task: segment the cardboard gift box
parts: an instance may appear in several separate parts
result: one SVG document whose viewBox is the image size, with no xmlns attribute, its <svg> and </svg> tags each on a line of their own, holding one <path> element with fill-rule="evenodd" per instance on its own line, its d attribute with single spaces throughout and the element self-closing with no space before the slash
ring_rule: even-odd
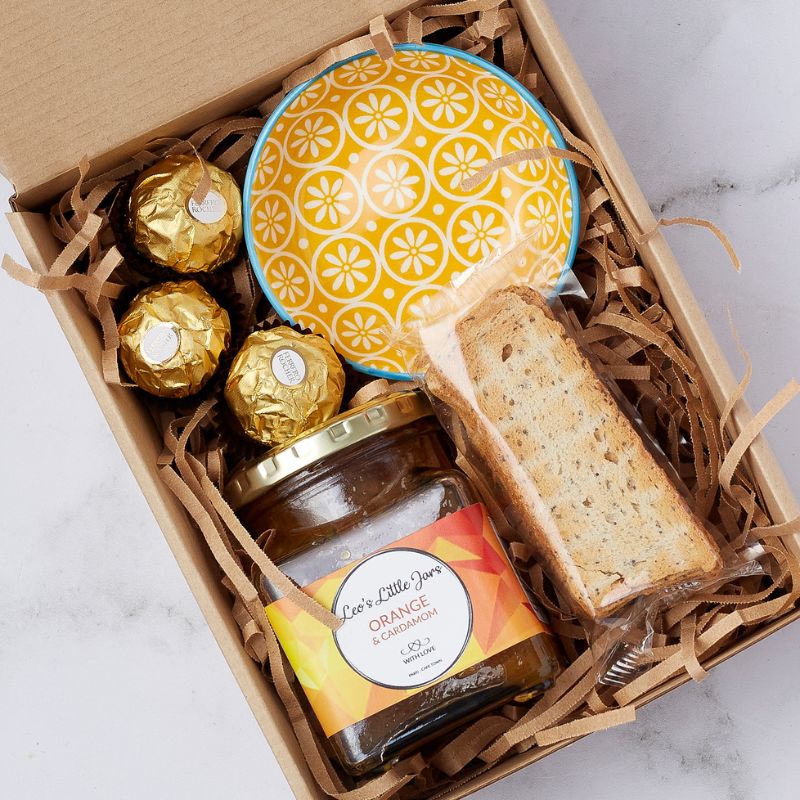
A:
<svg viewBox="0 0 800 800">
<path fill-rule="evenodd" d="M 184 2 L 157 6 L 144 0 L 113 7 L 93 1 L 67 5 L 54 13 L 47 0 L 38 0 L 3 12 L 5 41 L 1 70 L 5 91 L 0 99 L 0 113 L 6 121 L 0 134 L 0 169 L 14 183 L 17 194 L 10 222 L 34 270 L 45 273 L 63 247 L 50 231 L 46 210 L 53 200 L 76 181 L 76 165 L 85 153 L 97 174 L 129 159 L 154 138 L 184 135 L 205 123 L 244 109 L 272 94 L 286 76 L 331 46 L 365 33 L 373 16 L 392 18 L 414 5 L 400 0 L 277 0 L 268 5 L 247 0 L 225 10 Z M 185 510 L 157 474 L 163 439 L 135 394 L 103 380 L 101 332 L 77 292 L 49 293 L 48 298 L 118 442 L 212 630 L 296 796 L 322 798 L 275 691 L 245 651 L 228 594 L 219 581 L 219 570 Z M 650 230 L 656 223 L 543 0 L 513 0 L 513 5 L 572 130 L 596 150 L 640 230 Z M 640 246 L 640 256 L 654 277 L 683 339 L 703 372 L 719 409 L 736 390 L 737 383 L 663 237 L 658 232 Z M 758 436 L 746 458 L 774 521 L 794 519 L 800 509 L 765 441 Z M 461 797 L 549 754 L 562 743 L 515 754 L 443 796 Z M 799 609 L 789 609 L 776 619 L 755 627 L 703 664 L 713 666 L 800 616 Z M 753 418 L 745 402 L 737 402 L 727 426 L 733 439 Z M 636 700 L 639 706 L 690 680 L 688 674 L 678 674 Z M 800 557 L 800 542 L 786 536 L 786 545 Z"/>
</svg>

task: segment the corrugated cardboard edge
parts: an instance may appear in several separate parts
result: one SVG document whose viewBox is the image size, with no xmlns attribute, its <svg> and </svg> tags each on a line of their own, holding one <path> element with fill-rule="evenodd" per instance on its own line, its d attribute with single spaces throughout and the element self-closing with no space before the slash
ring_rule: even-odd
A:
<svg viewBox="0 0 800 800">
<path fill-rule="evenodd" d="M 282 78 L 312 60 L 318 55 L 331 47 L 366 33 L 368 29 L 368 17 L 379 12 L 377 1 L 368 7 L 363 3 L 364 24 L 353 28 L 336 39 L 325 43 L 313 51 L 300 52 L 292 61 L 268 70 L 244 84 L 221 94 L 170 121 L 139 134 L 125 143 L 102 154 L 90 154 L 92 162 L 89 177 L 99 174 L 126 160 L 144 148 L 148 142 L 161 137 L 173 137 L 198 128 L 207 122 L 230 114 L 234 114 L 254 105 L 279 88 Z M 22 210 L 33 209 L 73 186 L 78 178 L 78 172 L 76 168 L 54 176 L 45 182 L 35 186 L 15 184 L 14 207 Z M 391 2 L 384 1 L 383 13 L 394 17 L 421 4 L 425 0 L 395 0 Z M 8 179 L 14 183 L 14 174 L 7 174 Z M 268 14 L 269 10 L 266 6 L 263 13 Z"/>
<path fill-rule="evenodd" d="M 147 413 L 135 395 L 127 389 L 105 383 L 100 365 L 102 344 L 95 321 L 88 315 L 83 301 L 76 292 L 54 293 L 47 294 L 48 301 L 71 346 L 115 438 L 126 459 L 223 654 L 271 747 L 293 791 L 298 797 L 323 798 L 297 749 L 293 731 L 281 704 L 255 663 L 247 655 L 242 646 L 241 633 L 231 614 L 231 598 L 221 585 L 219 572 L 181 506 L 159 477 L 156 463 L 162 444 Z M 33 269 L 43 273 L 60 251 L 60 245 L 51 235 L 46 215 L 31 213 L 12 213 L 7 215 L 12 229 Z"/>
<path fill-rule="evenodd" d="M 318 798 L 322 796 L 311 779 L 282 710 L 264 678 L 242 650 L 240 635 L 230 616 L 228 600 L 184 513 L 159 481 L 153 464 L 161 446 L 154 437 L 132 435 L 130 419 L 140 419 L 136 427 L 144 425 L 145 414 L 131 393 L 104 384 L 100 370 L 100 343 L 96 326 L 88 316 L 79 298 L 71 294 L 50 297 L 50 302 L 116 438 L 155 515 L 201 609 L 297 797 Z M 643 231 L 656 222 L 614 139 L 592 97 L 543 0 L 513 0 L 548 79 L 571 114 L 570 121 L 577 132 L 598 150 Z M 686 342 L 706 375 L 715 400 L 721 407 L 737 383 L 664 238 L 657 234 L 642 250 L 642 257 L 655 276 L 667 304 Z M 798 514 L 798 504 L 765 440 L 761 436 L 751 447 L 749 459 L 776 522 Z M 12 214 L 9 221 L 33 267 L 41 272 L 59 251 L 43 216 L 35 214 Z M 448 792 L 446 798 L 460 798 L 550 754 L 565 744 L 559 744 L 516 755 L 484 774 Z M 788 614 L 739 641 L 735 646 L 717 655 L 709 664 L 719 663 L 799 617 L 800 610 Z M 743 401 L 732 414 L 731 432 L 734 436 L 753 415 Z M 689 676 L 679 676 L 645 696 L 636 705 L 645 704 L 689 680 Z M 789 545 L 800 555 L 796 537 Z"/>
</svg>

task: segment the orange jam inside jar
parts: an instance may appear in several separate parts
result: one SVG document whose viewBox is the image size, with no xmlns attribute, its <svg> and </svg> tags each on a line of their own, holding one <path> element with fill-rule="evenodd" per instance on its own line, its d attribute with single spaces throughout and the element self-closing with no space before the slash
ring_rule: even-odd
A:
<svg viewBox="0 0 800 800">
<path fill-rule="evenodd" d="M 509 561 L 474 487 L 452 461 L 450 443 L 421 392 L 397 392 L 345 413 L 295 439 L 234 474 L 226 487 L 227 497 L 254 537 L 274 528 L 265 546 L 267 554 L 305 591 L 345 621 L 335 633 L 296 607 L 261 575 L 258 580 L 268 616 L 334 755 L 345 771 L 358 776 L 380 769 L 457 727 L 514 698 L 535 696 L 550 686 L 562 667 L 555 638 L 538 616 Z"/>
</svg>

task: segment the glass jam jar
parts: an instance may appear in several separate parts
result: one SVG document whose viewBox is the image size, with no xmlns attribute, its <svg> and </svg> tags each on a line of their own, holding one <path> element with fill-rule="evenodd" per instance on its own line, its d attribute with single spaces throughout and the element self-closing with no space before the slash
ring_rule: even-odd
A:
<svg viewBox="0 0 800 800">
<path fill-rule="evenodd" d="M 254 537 L 273 528 L 264 549 L 288 576 L 345 621 L 335 633 L 289 603 L 262 574 L 259 587 L 271 622 L 336 759 L 351 775 L 364 775 L 409 754 L 439 736 L 512 699 L 533 697 L 550 686 L 562 667 L 556 640 L 537 614 L 509 562 L 473 485 L 453 464 L 450 443 L 423 394 L 413 391 L 388 395 L 330 420 L 235 473 L 226 487 L 227 498 Z"/>
</svg>

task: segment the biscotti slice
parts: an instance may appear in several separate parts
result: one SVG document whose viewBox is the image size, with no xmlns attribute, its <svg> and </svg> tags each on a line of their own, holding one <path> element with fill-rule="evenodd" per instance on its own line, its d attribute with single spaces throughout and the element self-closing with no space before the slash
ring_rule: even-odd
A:
<svg viewBox="0 0 800 800">
<path fill-rule="evenodd" d="M 635 597 L 690 580 L 712 575 L 721 568 L 720 552 L 662 468 L 657 464 L 631 423 L 541 296 L 533 289 L 514 287 L 495 292 L 459 322 L 447 345 L 434 356 L 426 374 L 429 389 L 458 415 L 473 448 L 505 502 L 510 504 L 514 521 L 577 614 L 594 618 L 607 616 Z"/>
</svg>

